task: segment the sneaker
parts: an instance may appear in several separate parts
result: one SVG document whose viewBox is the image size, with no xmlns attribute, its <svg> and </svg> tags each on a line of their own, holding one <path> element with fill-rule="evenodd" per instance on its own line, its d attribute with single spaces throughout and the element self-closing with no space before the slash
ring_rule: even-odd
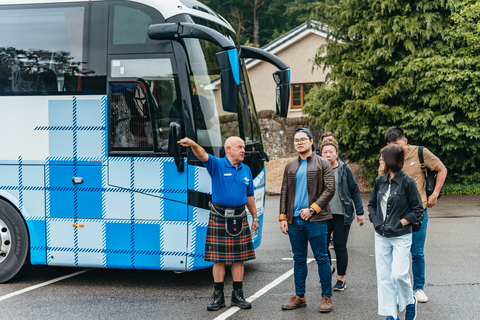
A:
<svg viewBox="0 0 480 320">
<path fill-rule="evenodd" d="M 332 311 L 333 309 L 332 305 L 332 301 L 330 297 L 324 296 L 323 295 L 321 305 L 319 309 L 320 312 L 323 313 L 327 313 Z"/>
<path fill-rule="evenodd" d="M 344 291 L 346 287 L 346 286 L 345 282 L 343 282 L 339 280 L 338 279 L 333 289 L 335 291 Z"/>
<path fill-rule="evenodd" d="M 385 319 L 388 320 L 400 320 L 398 316 L 396 318 L 392 316 L 389 316 Z"/>
<path fill-rule="evenodd" d="M 251 303 L 245 300 L 243 291 L 242 289 L 232 290 L 231 306 L 236 306 L 242 309 L 249 309 L 252 307 Z"/>
<path fill-rule="evenodd" d="M 207 310 L 210 311 L 216 311 L 225 306 L 224 292 L 221 290 L 214 290 L 214 292 L 212 298 L 212 302 L 207 306 Z"/>
<path fill-rule="evenodd" d="M 416 297 L 417 301 L 421 303 L 425 303 L 428 302 L 428 298 L 424 292 L 423 290 L 419 289 L 414 291 L 414 296 Z"/>
<path fill-rule="evenodd" d="M 289 302 L 283 305 L 282 304 L 282 309 L 285 310 L 291 310 L 302 307 L 306 307 L 306 297 L 304 297 L 302 298 L 297 295 L 296 295 L 292 297 Z"/>
<path fill-rule="evenodd" d="M 416 319 L 417 311 L 417 300 L 415 296 L 413 297 L 414 301 L 413 303 L 406 306 L 405 319 L 406 320 L 412 320 Z"/>
</svg>

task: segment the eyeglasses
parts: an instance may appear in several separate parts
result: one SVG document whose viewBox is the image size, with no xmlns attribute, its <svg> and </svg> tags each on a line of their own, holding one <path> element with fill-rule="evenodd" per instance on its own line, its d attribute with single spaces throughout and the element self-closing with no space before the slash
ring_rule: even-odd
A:
<svg viewBox="0 0 480 320">
<path fill-rule="evenodd" d="M 294 139 L 294 144 L 304 143 L 310 139 L 308 138 L 302 138 L 298 139 Z"/>
</svg>

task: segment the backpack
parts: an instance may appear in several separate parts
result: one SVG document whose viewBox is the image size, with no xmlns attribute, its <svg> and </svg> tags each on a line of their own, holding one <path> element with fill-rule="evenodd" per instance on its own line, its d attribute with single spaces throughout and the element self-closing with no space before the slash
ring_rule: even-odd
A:
<svg viewBox="0 0 480 320">
<path fill-rule="evenodd" d="M 432 194 L 434 190 L 436 185 L 437 171 L 433 171 L 426 167 L 424 163 L 423 152 L 424 147 L 419 145 L 418 150 L 418 155 L 422 171 L 424 172 L 426 183 L 426 189 L 425 187 L 427 198 Z M 443 186 L 442 186 L 437 199 L 440 199 L 441 196 L 443 191 Z"/>
</svg>

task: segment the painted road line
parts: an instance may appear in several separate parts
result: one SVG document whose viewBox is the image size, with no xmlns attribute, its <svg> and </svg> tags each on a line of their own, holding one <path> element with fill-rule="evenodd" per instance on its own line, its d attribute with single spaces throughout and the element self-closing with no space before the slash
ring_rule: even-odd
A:
<svg viewBox="0 0 480 320">
<path fill-rule="evenodd" d="M 25 288 L 2 296 L 0 296 L 0 301 L 2 301 L 13 297 L 33 290 L 64 280 L 84 273 L 92 270 L 91 267 L 90 269 L 86 269 L 70 274 L 59 277 L 42 283 Z"/>
<path fill-rule="evenodd" d="M 293 261 L 293 258 L 282 258 L 282 260 L 287 261 Z M 334 258 L 332 259 L 330 260 L 332 261 L 336 261 L 336 259 Z"/>
<path fill-rule="evenodd" d="M 252 302 L 258 298 L 275 287 L 279 284 L 284 281 L 292 275 L 294 271 L 294 269 L 292 268 L 276 279 L 272 282 L 268 284 L 258 291 L 253 295 L 247 298 L 246 301 L 251 302 Z M 240 308 L 236 307 L 232 307 L 214 319 L 215 320 L 222 320 L 226 319 L 236 313 L 236 312 L 240 310 Z M 307 259 L 307 264 L 316 259 L 309 258 L 311 259 Z"/>
</svg>

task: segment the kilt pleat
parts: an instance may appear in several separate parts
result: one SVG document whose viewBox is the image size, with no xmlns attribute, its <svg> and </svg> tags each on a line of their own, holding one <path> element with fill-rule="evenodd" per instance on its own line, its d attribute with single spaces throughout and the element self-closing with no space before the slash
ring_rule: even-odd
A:
<svg viewBox="0 0 480 320">
<path fill-rule="evenodd" d="M 239 236 L 233 237 L 228 234 L 225 229 L 225 218 L 211 210 L 209 218 L 205 247 L 205 261 L 216 262 L 241 262 L 255 259 L 255 254 L 250 229 L 246 215 L 243 215 L 243 228 L 242 232 Z"/>
</svg>

